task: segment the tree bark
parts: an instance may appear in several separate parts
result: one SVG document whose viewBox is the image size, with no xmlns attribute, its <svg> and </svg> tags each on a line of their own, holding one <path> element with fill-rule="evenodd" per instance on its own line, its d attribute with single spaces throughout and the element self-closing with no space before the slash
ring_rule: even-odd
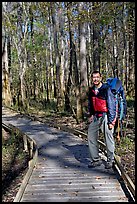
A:
<svg viewBox="0 0 137 204">
<path fill-rule="evenodd" d="M 3 39 L 3 41 L 2 45 L 3 43 L 2 58 L 2 87 L 3 85 L 2 94 L 2 99 L 5 105 L 10 106 L 11 106 L 12 103 L 11 98 L 10 82 L 9 77 L 10 77 L 9 74 L 9 70 L 8 63 L 9 65 L 8 58 L 8 53 L 7 42 L 7 38 L 4 34 L 2 41 Z"/>
</svg>

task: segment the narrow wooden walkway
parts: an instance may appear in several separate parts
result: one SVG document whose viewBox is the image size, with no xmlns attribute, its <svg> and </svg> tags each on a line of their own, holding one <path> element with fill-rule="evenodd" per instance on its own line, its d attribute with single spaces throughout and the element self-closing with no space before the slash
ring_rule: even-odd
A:
<svg viewBox="0 0 137 204">
<path fill-rule="evenodd" d="M 125 194 L 119 181 L 118 175 L 112 170 L 106 170 L 103 164 L 99 167 L 92 169 L 88 168 L 88 162 L 90 161 L 87 143 L 80 138 L 72 134 L 55 129 L 37 121 L 32 121 L 25 117 L 13 112 L 12 112 L 4 108 L 2 110 L 2 120 L 6 125 L 11 124 L 17 127 L 22 131 L 35 140 L 37 144 L 38 148 L 38 155 L 37 164 L 33 171 L 26 188 L 22 197 L 21 202 L 129 202 Z"/>
</svg>

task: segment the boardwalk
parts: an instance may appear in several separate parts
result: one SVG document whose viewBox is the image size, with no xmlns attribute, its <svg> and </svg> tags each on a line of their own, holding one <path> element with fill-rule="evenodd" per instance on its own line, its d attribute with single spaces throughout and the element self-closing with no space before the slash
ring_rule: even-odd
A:
<svg viewBox="0 0 137 204">
<path fill-rule="evenodd" d="M 38 155 L 37 164 L 33 171 L 24 193 L 22 197 L 21 202 L 120 202 L 124 202 L 128 201 L 118 180 L 118 175 L 112 170 L 106 170 L 103 164 L 99 167 L 92 169 L 88 169 L 89 155 L 87 143 L 80 138 L 72 134 L 55 129 L 37 121 L 33 121 L 18 114 L 3 108 L 2 111 L 2 121 L 6 124 L 11 124 L 19 128 L 25 133 L 36 141 L 38 148 Z"/>
</svg>

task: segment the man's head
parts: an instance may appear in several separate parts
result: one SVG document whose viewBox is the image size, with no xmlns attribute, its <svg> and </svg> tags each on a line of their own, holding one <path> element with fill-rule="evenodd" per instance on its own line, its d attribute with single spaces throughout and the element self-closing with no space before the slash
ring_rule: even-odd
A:
<svg viewBox="0 0 137 204">
<path fill-rule="evenodd" d="M 98 71 L 93 71 L 91 77 L 92 77 L 92 81 L 95 86 L 99 86 L 102 80 L 102 77 L 100 72 Z"/>
</svg>

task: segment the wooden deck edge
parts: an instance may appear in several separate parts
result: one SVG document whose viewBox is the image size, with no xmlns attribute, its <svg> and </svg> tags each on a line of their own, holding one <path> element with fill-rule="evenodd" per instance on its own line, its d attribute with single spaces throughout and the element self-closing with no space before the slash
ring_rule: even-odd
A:
<svg viewBox="0 0 137 204">
<path fill-rule="evenodd" d="M 116 164 L 118 167 L 119 168 L 121 177 L 123 178 L 126 183 L 126 184 L 130 191 L 133 197 L 135 198 L 135 186 L 131 179 L 130 178 L 124 170 L 120 163 L 119 158 L 119 156 L 115 155 L 115 160 Z"/>
<path fill-rule="evenodd" d="M 31 140 L 32 140 L 35 145 L 35 151 L 33 157 L 29 162 L 28 164 L 28 168 L 27 172 L 24 177 L 20 187 L 13 201 L 14 202 L 20 202 L 21 199 L 27 184 L 29 179 L 36 164 L 37 159 L 38 155 L 38 152 L 37 145 L 34 139 L 30 138 L 27 134 L 26 136 Z M 2 122 L 2 125 L 3 127 L 11 132 L 12 132 L 13 129 L 19 132 L 20 132 L 21 135 L 25 135 L 25 133 L 24 133 L 16 127 L 12 125 L 11 124 L 7 125 L 6 124 Z"/>
<path fill-rule="evenodd" d="M 10 132 L 12 128 L 16 131 L 19 132 L 20 132 L 20 133 L 22 136 L 25 135 L 33 142 L 35 146 L 35 150 L 33 156 L 29 162 L 28 163 L 28 169 L 26 175 L 25 173 L 25 177 L 24 177 L 20 187 L 13 201 L 14 202 L 20 202 L 21 199 L 27 184 L 29 179 L 36 164 L 37 159 L 38 155 L 38 152 L 37 145 L 34 139 L 31 138 L 20 130 L 20 129 L 10 124 L 9 123 L 9 128 Z M 7 129 L 8 127 L 8 125 L 7 125 L 3 123 L 1 124 L 6 127 Z"/>
<path fill-rule="evenodd" d="M 25 190 L 27 184 L 31 175 L 36 164 L 38 153 L 38 151 L 37 148 L 34 154 L 33 159 L 32 158 L 29 162 L 29 167 L 27 173 L 26 173 L 21 185 L 16 195 L 16 197 L 15 197 L 13 202 L 20 202 L 23 194 Z"/>
</svg>

